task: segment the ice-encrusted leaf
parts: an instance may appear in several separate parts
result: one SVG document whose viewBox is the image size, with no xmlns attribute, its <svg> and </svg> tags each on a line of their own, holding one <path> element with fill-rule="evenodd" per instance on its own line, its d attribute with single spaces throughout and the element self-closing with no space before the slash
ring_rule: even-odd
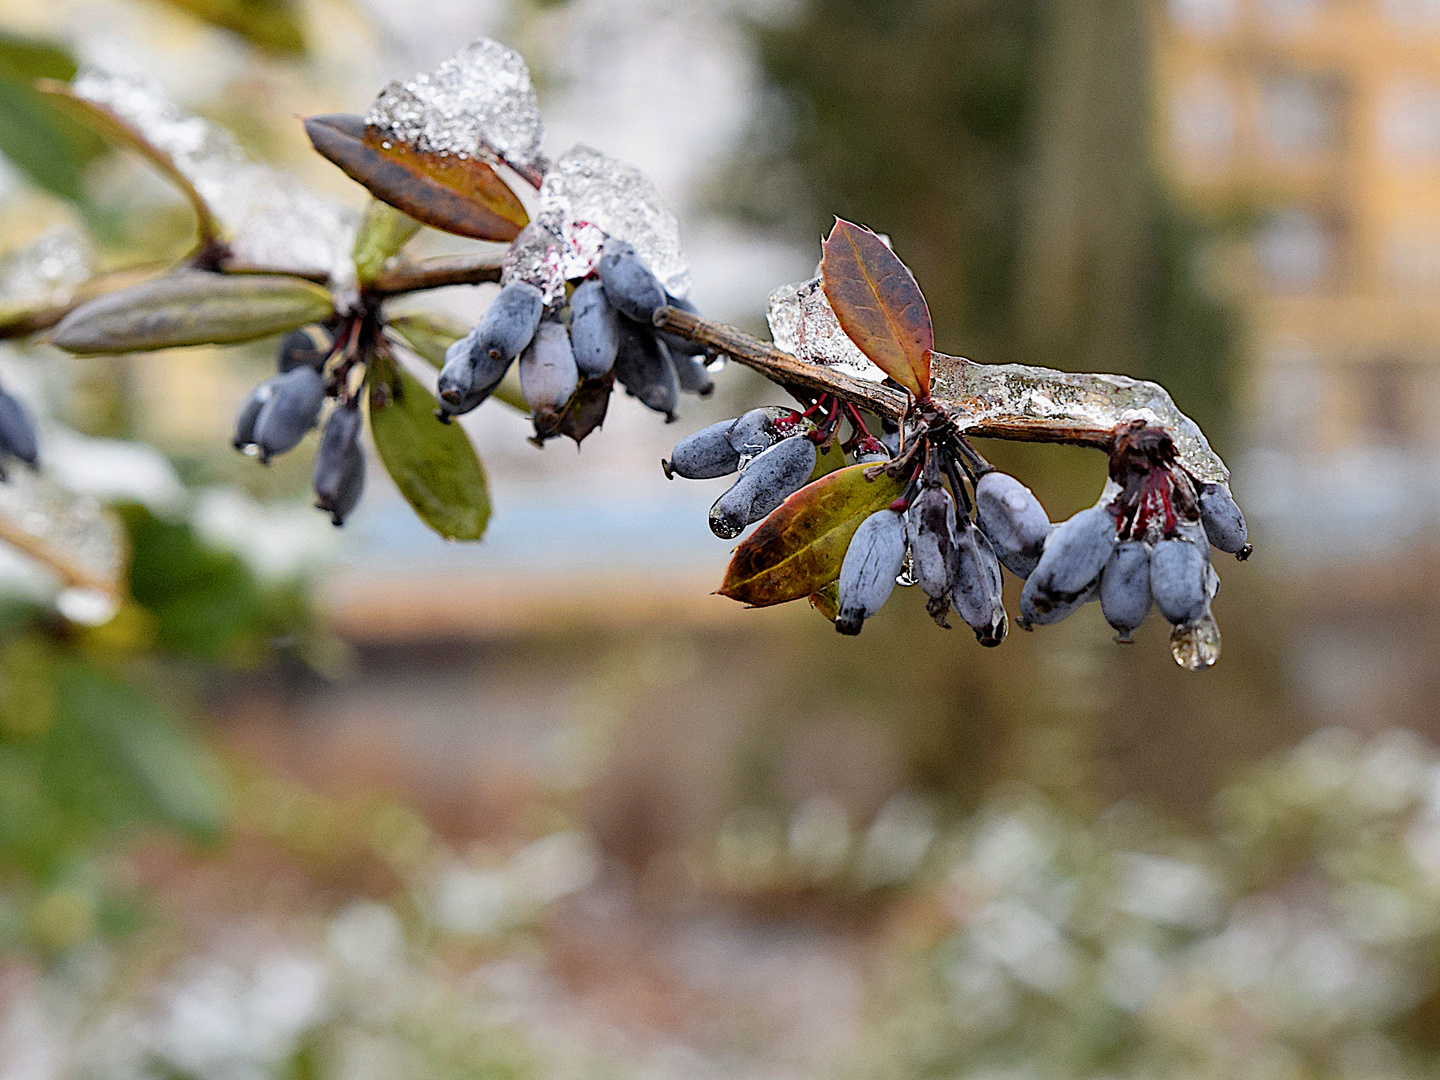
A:
<svg viewBox="0 0 1440 1080">
<path fill-rule="evenodd" d="M 286 174 L 248 159 L 228 132 L 177 107 L 156 83 L 138 74 L 121 74 L 83 68 L 71 84 L 46 84 L 57 97 L 83 102 L 78 115 L 91 121 L 100 135 L 140 152 L 175 182 L 190 200 L 202 222 L 202 238 L 214 234 L 228 244 L 233 263 L 311 276 L 347 277 L 356 218 L 353 211 L 312 194 Z"/>
<path fill-rule="evenodd" d="M 883 382 L 887 375 L 858 348 L 841 327 L 824 293 L 822 280 L 818 276 L 806 281 L 779 287 L 770 294 L 767 304 L 767 320 L 774 343 L 777 347 L 799 358 L 869 382 Z"/>
<path fill-rule="evenodd" d="M 329 291 L 304 279 L 285 275 L 228 275 L 186 269 L 168 276 L 102 295 L 75 308 L 57 325 L 52 339 L 59 348 L 81 355 L 144 351 L 201 344 L 226 344 L 252 340 L 321 321 L 334 311 Z"/>
<path fill-rule="evenodd" d="M 534 222 L 523 232 L 506 254 L 503 281 L 523 280 L 541 289 L 549 303 L 560 298 L 566 281 L 584 277 L 593 270 L 606 237 L 625 239 L 671 294 L 681 298 L 689 294 L 690 274 L 681 249 L 678 218 L 665 204 L 651 181 L 638 168 L 588 147 L 579 144 L 562 155 L 546 173 Z"/>
<path fill-rule="evenodd" d="M 353 114 L 332 114 L 305 119 L 304 127 L 314 149 L 379 199 L 435 229 L 480 240 L 507 242 L 515 238 L 529 220 L 522 204 L 489 164 L 479 158 L 420 151 L 391 138 Z"/>
<path fill-rule="evenodd" d="M 804 598 L 820 592 L 837 577 L 852 536 L 865 518 L 889 505 L 904 490 L 904 481 L 882 474 L 872 481 L 864 475 L 871 465 L 857 464 L 831 472 L 793 494 L 736 548 L 719 593 L 753 606 L 767 606 Z"/>
<path fill-rule="evenodd" d="M 536 184 L 544 168 L 540 150 L 543 126 L 528 68 L 518 53 L 489 38 L 473 41 L 429 72 L 417 75 L 403 84 L 391 81 L 380 93 L 365 118 L 366 124 L 419 154 L 500 160 Z"/>
<path fill-rule="evenodd" d="M 420 382 L 384 355 L 375 359 L 369 381 L 368 405 L 372 436 L 382 462 L 401 492 L 423 522 L 445 538 L 455 540 L 479 540 L 485 530 L 490 512 L 487 480 L 482 465 L 461 425 L 438 423 L 434 416 L 438 402 Z"/>
<path fill-rule="evenodd" d="M 930 356 L 934 345 L 933 328 L 924 296 L 909 269 L 877 235 L 866 229 L 838 218 L 823 247 L 822 278 L 824 292 L 843 330 L 861 351 L 893 379 L 919 398 L 927 396 L 930 386 Z"/>
</svg>

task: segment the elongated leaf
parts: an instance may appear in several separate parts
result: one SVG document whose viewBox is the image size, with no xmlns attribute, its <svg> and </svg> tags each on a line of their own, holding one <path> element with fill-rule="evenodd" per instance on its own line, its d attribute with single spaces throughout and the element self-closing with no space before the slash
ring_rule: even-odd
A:
<svg viewBox="0 0 1440 1080">
<path fill-rule="evenodd" d="M 188 270 L 98 297 L 75 308 L 57 325 L 53 338 L 55 345 L 79 355 L 143 351 L 198 344 L 222 344 L 252 340 L 323 320 L 333 312 L 333 302 L 327 290 L 306 280 L 286 275 L 228 275 Z"/>
<path fill-rule="evenodd" d="M 372 199 L 366 208 L 357 230 L 352 256 L 356 271 L 357 280 L 362 286 L 372 283 L 388 261 L 400 251 L 419 230 L 420 223 L 385 203 Z"/>
<path fill-rule="evenodd" d="M 930 385 L 930 359 L 934 344 L 932 323 L 925 299 L 909 269 L 872 231 L 839 219 L 824 244 L 821 268 L 823 290 L 842 328 L 860 350 L 895 381 L 920 398 L 928 396 Z"/>
<path fill-rule="evenodd" d="M 872 465 L 856 464 L 830 473 L 787 498 L 735 551 L 719 593 L 753 606 L 767 606 L 811 596 L 837 578 L 851 537 L 865 517 L 887 506 L 903 492 L 904 482 L 883 474 L 871 482 L 863 475 Z"/>
<path fill-rule="evenodd" d="M 478 540 L 485 531 L 490 511 L 487 481 L 482 466 L 460 424 L 442 424 L 435 419 L 436 401 L 423 385 L 388 358 L 378 357 L 373 365 L 368 400 L 372 435 L 383 464 L 420 519 L 441 535 L 452 540 Z"/>
<path fill-rule="evenodd" d="M 367 128 L 362 117 L 350 114 L 332 114 L 305 119 L 305 130 L 314 148 L 378 199 L 435 229 L 481 240 L 510 242 L 530 220 L 521 202 L 487 163 L 475 157 L 443 156 L 418 152 L 407 146 L 381 137 L 377 129 Z"/>
<path fill-rule="evenodd" d="M 438 369 L 443 367 L 445 352 L 452 343 L 465 335 L 467 331 L 461 324 L 445 316 L 431 313 L 414 313 L 391 318 L 387 325 L 398 334 L 411 348 L 414 352 Z"/>
<path fill-rule="evenodd" d="M 66 80 L 74 76 L 76 63 L 63 48 L 49 41 L 21 37 L 0 31 L 0 151 L 36 185 L 68 199 L 81 200 L 80 180 L 83 167 L 105 148 L 102 140 L 58 110 L 51 101 L 34 88 L 34 80 L 44 78 Z"/>
<path fill-rule="evenodd" d="M 76 95 L 68 84 L 53 79 L 39 79 L 35 85 L 63 113 L 86 127 L 111 144 L 137 152 L 161 172 L 190 203 L 197 219 L 197 231 L 202 244 L 220 238 L 221 230 L 209 207 L 192 183 L 179 169 L 168 153 L 156 146 L 142 133 L 107 107 Z"/>
</svg>

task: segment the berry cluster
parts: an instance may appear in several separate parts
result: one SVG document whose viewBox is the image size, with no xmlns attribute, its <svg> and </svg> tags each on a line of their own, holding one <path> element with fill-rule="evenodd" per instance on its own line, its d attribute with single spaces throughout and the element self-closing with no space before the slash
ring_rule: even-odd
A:
<svg viewBox="0 0 1440 1080">
<path fill-rule="evenodd" d="M 362 424 L 358 396 L 348 386 L 347 346 L 353 343 L 357 324 L 351 323 L 338 339 L 332 325 L 316 325 L 294 330 L 282 338 L 277 353 L 278 372 L 257 386 L 243 401 L 237 413 L 232 442 L 236 449 L 257 456 L 263 464 L 295 447 L 318 422 L 327 395 L 337 399 L 324 424 L 314 466 L 312 481 L 317 507 L 330 514 L 334 524 L 340 526 L 358 503 L 364 487 L 364 457 L 359 440 Z M 332 357 L 343 357 L 327 377 L 324 369 Z"/>
<path fill-rule="evenodd" d="M 603 420 L 605 403 L 615 380 L 645 405 L 674 421 L 681 391 L 705 396 L 713 392 L 705 348 L 653 328 L 652 315 L 665 305 L 695 311 L 686 301 L 670 294 L 628 243 L 613 237 L 606 241 L 592 272 L 568 289 L 565 300 L 547 308 L 542 290 L 522 279 L 508 282 L 471 332 L 450 346 L 438 382 L 442 419 L 472 411 L 494 391 L 518 356 L 521 392 L 532 416 L 537 443 L 561 433 L 579 440 Z"/>
</svg>

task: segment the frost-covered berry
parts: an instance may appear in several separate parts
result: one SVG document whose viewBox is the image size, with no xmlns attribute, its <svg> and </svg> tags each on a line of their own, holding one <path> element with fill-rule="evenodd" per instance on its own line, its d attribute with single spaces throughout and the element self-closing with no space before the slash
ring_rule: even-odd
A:
<svg viewBox="0 0 1440 1080">
<path fill-rule="evenodd" d="M 840 634 L 858 635 L 864 622 L 881 608 L 892 592 L 903 564 L 906 548 L 905 527 L 902 515 L 887 509 L 870 515 L 858 527 L 846 552 L 838 582 L 838 612 L 835 625 Z"/>
<path fill-rule="evenodd" d="M 1126 542 L 1117 545 L 1103 569 L 1100 580 L 1100 599 L 1102 612 L 1106 620 L 1118 633 L 1117 640 L 1128 643 L 1131 639 L 1131 632 L 1140 626 L 1151 606 L 1150 565 L 1150 553 L 1145 544 L 1138 542 Z"/>
<path fill-rule="evenodd" d="M 726 475 L 737 471 L 741 457 L 727 438 L 727 434 L 733 424 L 734 420 L 722 420 L 688 436 L 676 445 L 668 461 L 661 461 L 667 476 L 677 475 L 689 479 L 708 479 Z"/>
</svg>

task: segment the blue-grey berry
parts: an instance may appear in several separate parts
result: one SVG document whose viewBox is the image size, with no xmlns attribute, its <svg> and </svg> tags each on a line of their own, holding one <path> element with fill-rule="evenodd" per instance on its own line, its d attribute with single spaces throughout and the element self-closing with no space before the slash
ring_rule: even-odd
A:
<svg viewBox="0 0 1440 1080">
<path fill-rule="evenodd" d="M 658 340 L 652 328 L 627 321 L 621 324 L 618 350 L 615 365 L 615 376 L 631 395 L 653 410 L 664 414 L 669 422 L 675 420 L 679 389 L 676 373 L 665 346 Z"/>
<path fill-rule="evenodd" d="M 1005 639 L 1008 629 L 1008 621 L 1003 604 L 1001 567 L 995 552 L 987 537 L 967 518 L 962 520 L 956 534 L 952 592 L 952 606 L 964 622 L 971 627 L 980 643 L 988 647 L 998 646 Z"/>
<path fill-rule="evenodd" d="M 323 428 L 313 470 L 312 481 L 317 507 L 330 513 L 333 524 L 340 526 L 358 502 L 364 483 L 364 457 L 359 442 L 362 421 L 358 407 L 341 405 L 332 410 Z"/>
<path fill-rule="evenodd" d="M 1100 599 L 1102 612 L 1106 620 L 1117 632 L 1117 641 L 1130 642 L 1132 631 L 1141 625 L 1151 606 L 1152 600 L 1150 578 L 1150 551 L 1144 543 L 1132 541 L 1116 545 L 1100 577 Z"/>
<path fill-rule="evenodd" d="M 1027 578 L 1038 562 L 1050 528 L 1048 516 L 1031 490 L 1013 476 L 993 470 L 981 477 L 975 486 L 977 523 L 992 543 L 995 553 L 1006 568 L 1022 579 Z"/>
<path fill-rule="evenodd" d="M 911 573 L 925 594 L 935 600 L 949 597 L 954 569 L 954 548 L 956 537 L 956 512 L 953 496 L 942 486 L 922 487 L 906 513 L 906 533 L 911 555 Z"/>
<path fill-rule="evenodd" d="M 282 374 L 302 365 L 322 368 L 334 345 L 334 336 L 327 328 L 319 325 L 311 325 L 291 331 L 282 338 L 277 350 L 277 368 Z"/>
<path fill-rule="evenodd" d="M 15 457 L 33 468 L 38 463 L 38 443 L 34 426 L 27 412 L 19 400 L 4 390 L 0 390 L 0 454 Z"/>
<path fill-rule="evenodd" d="M 1222 551 L 1233 554 L 1241 553 L 1247 545 L 1247 530 L 1244 518 L 1227 485 L 1215 483 L 1199 483 L 1198 499 L 1202 523 L 1209 542 Z"/>
<path fill-rule="evenodd" d="M 749 410 L 736 419 L 731 426 L 727 437 L 736 451 L 744 458 L 753 457 L 793 431 L 790 422 L 796 415 L 794 410 L 779 406 L 769 406 Z"/>
<path fill-rule="evenodd" d="M 690 479 L 705 479 L 723 476 L 734 472 L 739 468 L 740 456 L 726 436 L 733 424 L 733 420 L 724 420 L 711 425 L 686 437 L 676 445 L 668 461 L 661 461 L 668 478 L 677 475 Z"/>
<path fill-rule="evenodd" d="M 906 550 L 905 525 L 901 515 L 887 508 L 869 516 L 858 527 L 847 549 L 838 581 L 838 612 L 835 625 L 840 634 L 859 634 L 865 620 L 873 616 L 884 604 L 894 589 L 903 564 Z"/>
<path fill-rule="evenodd" d="M 1196 621 L 1204 614 L 1208 601 L 1209 564 L 1207 552 L 1199 545 L 1187 539 L 1172 538 L 1163 540 L 1155 545 L 1150 559 L 1150 584 L 1155 606 L 1168 621 L 1175 625 L 1187 625 Z"/>
<path fill-rule="evenodd" d="M 740 534 L 747 526 L 764 518 L 807 483 L 816 466 L 817 452 L 815 444 L 807 438 L 798 436 L 782 440 L 754 458 L 731 487 L 713 505 L 708 519 L 712 532 L 723 539 L 731 539 Z"/>
<path fill-rule="evenodd" d="M 261 407 L 254 422 L 254 442 L 262 462 L 267 462 L 274 456 L 291 450 L 316 423 L 324 398 L 324 381 L 319 371 L 309 366 L 302 366 L 268 380 L 274 390 Z"/>
<path fill-rule="evenodd" d="M 651 270 L 638 258 L 630 244 L 612 238 L 605 243 L 597 267 L 597 272 L 610 305 L 628 318 L 649 327 L 655 311 L 666 303 L 666 292 Z"/>
<path fill-rule="evenodd" d="M 530 343 L 519 358 L 519 375 L 522 393 L 533 415 L 557 414 L 568 401 L 578 385 L 579 375 L 566 328 L 558 321 L 544 320 L 539 325 Z"/>
<path fill-rule="evenodd" d="M 236 413 L 232 443 L 235 449 L 243 451 L 255 445 L 255 425 L 262 408 L 274 394 L 273 383 L 278 376 L 274 376 L 255 387 L 242 402 Z"/>
<path fill-rule="evenodd" d="M 517 357 L 530 342 L 540 322 L 544 309 L 543 295 L 539 289 L 525 282 L 515 281 L 504 286 L 483 314 L 475 329 L 472 345 L 472 358 L 479 368 L 482 356 L 494 361 L 507 363 Z"/>
<path fill-rule="evenodd" d="M 581 375 L 588 378 L 601 378 L 613 369 L 619 344 L 618 315 L 606 298 L 599 279 L 587 279 L 576 288 L 570 299 L 571 316 L 570 333 L 574 357 Z"/>
</svg>

